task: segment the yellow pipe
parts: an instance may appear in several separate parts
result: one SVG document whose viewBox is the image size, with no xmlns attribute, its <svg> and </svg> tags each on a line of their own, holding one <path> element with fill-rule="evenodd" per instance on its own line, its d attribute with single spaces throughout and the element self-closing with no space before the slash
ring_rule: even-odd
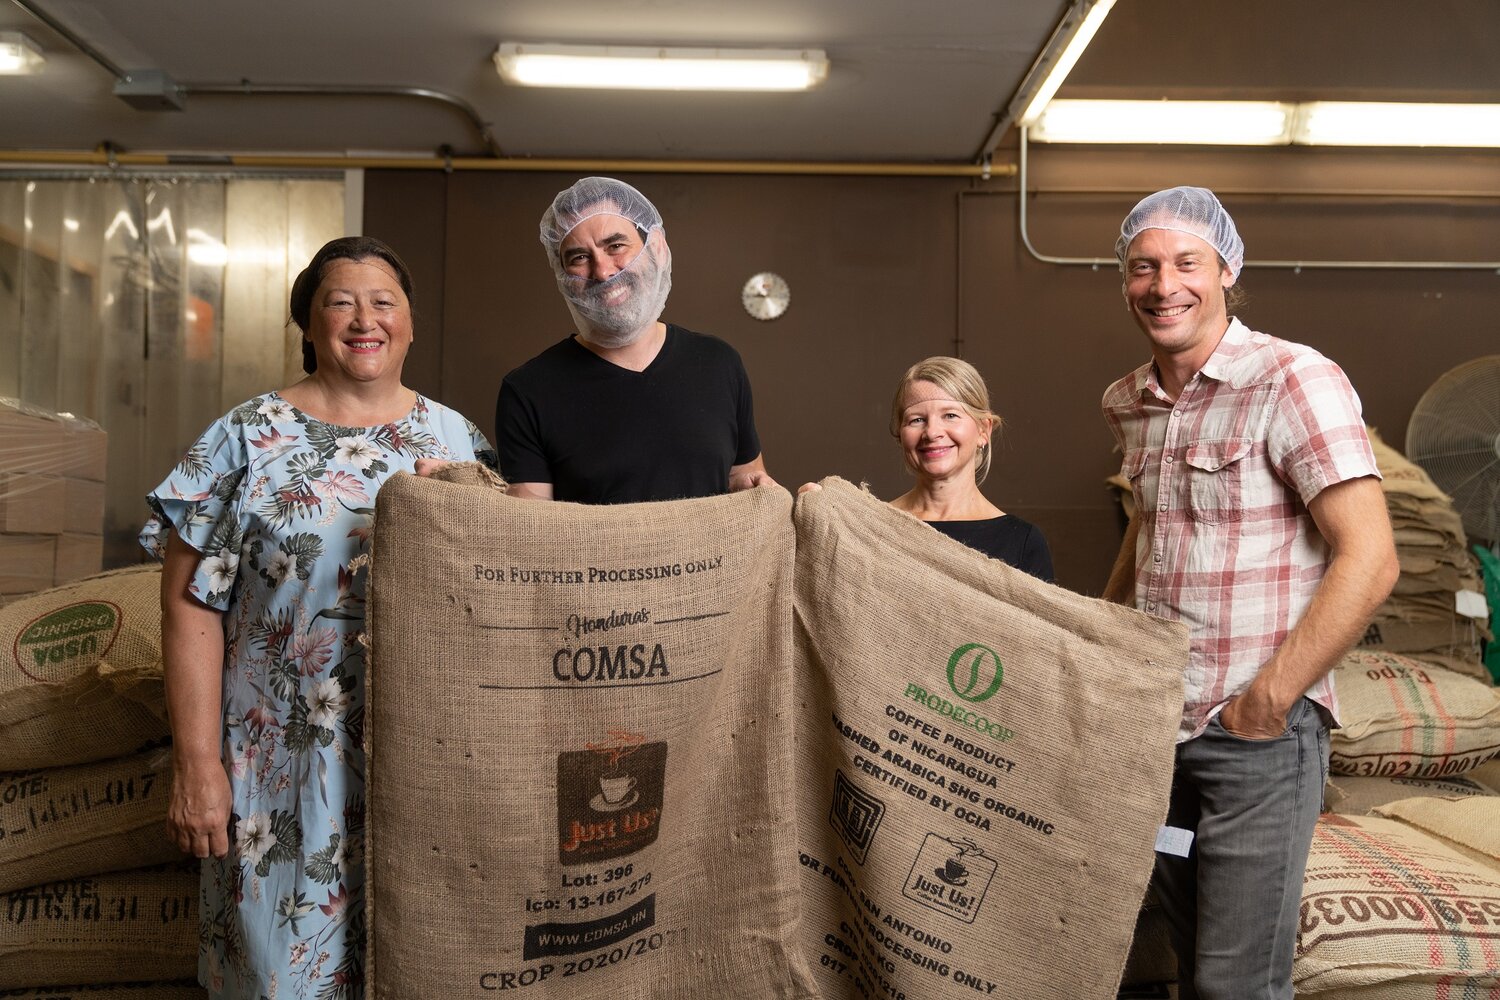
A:
<svg viewBox="0 0 1500 1000">
<path fill-rule="evenodd" d="M 433 169 L 586 173 L 597 172 L 643 172 L 664 173 L 899 176 L 968 177 L 1009 177 L 1017 174 L 1015 164 L 993 164 L 988 168 L 968 163 L 893 163 L 599 159 L 565 158 L 409 157 L 234 154 L 179 154 L 94 151 L 48 151 L 0 150 L 0 162 L 50 166 L 235 167 L 289 169 Z"/>
</svg>

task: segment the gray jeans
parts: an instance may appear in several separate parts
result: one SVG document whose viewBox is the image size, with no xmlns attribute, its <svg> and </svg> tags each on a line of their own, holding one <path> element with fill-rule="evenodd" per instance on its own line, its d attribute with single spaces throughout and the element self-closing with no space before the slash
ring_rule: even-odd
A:
<svg viewBox="0 0 1500 1000">
<path fill-rule="evenodd" d="M 1318 706 L 1304 697 L 1289 712 L 1286 732 L 1272 740 L 1251 740 L 1231 735 L 1215 718 L 1201 735 L 1178 746 L 1167 824 L 1196 832 L 1188 859 L 1157 853 L 1155 883 L 1170 925 L 1179 960 L 1179 998 L 1187 1000 L 1293 1000 L 1291 976 L 1306 861 L 1326 782 L 1328 762 L 1328 730 Z"/>
</svg>

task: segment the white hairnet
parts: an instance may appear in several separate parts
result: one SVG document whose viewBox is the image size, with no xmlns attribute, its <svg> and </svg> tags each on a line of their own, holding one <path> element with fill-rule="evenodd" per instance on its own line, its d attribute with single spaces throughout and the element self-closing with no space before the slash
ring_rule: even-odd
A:
<svg viewBox="0 0 1500 1000">
<path fill-rule="evenodd" d="M 663 228 L 662 219 L 654 205 L 634 187 L 620 180 L 604 177 L 584 177 L 557 194 L 540 220 L 540 240 L 546 249 L 553 267 L 560 277 L 564 273 L 559 253 L 562 242 L 571 231 L 588 218 L 604 214 L 618 215 L 636 225 L 644 243 L 650 231 Z"/>
<path fill-rule="evenodd" d="M 603 347 L 617 347 L 630 343 L 661 316 L 671 287 L 671 255 L 665 241 L 662 220 L 654 205 L 633 186 L 612 178 L 587 176 L 558 194 L 541 219 L 539 234 L 580 337 Z M 642 250 L 619 270 L 603 281 L 566 272 L 559 249 L 566 238 L 580 223 L 599 215 L 619 216 L 634 225 L 642 240 Z M 613 289 L 620 285 L 628 286 L 631 292 L 623 302 L 613 303 Z"/>
<path fill-rule="evenodd" d="M 1214 194 L 1206 188 L 1179 186 L 1152 194 L 1141 200 L 1124 219 L 1115 250 L 1122 269 L 1128 247 L 1138 234 L 1147 229 L 1160 229 L 1185 233 L 1201 239 L 1214 248 L 1236 281 L 1244 261 L 1244 245 L 1230 216 Z"/>
</svg>

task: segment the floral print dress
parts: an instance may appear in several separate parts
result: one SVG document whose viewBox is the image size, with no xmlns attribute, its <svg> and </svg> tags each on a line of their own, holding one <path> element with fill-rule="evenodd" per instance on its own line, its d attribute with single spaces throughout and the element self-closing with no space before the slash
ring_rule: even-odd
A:
<svg viewBox="0 0 1500 1000">
<path fill-rule="evenodd" d="M 223 756 L 233 793 L 229 856 L 204 862 L 200 890 L 200 981 L 214 997 L 235 1000 L 356 1000 L 363 996 L 365 926 L 362 853 L 364 818 L 364 656 L 361 641 L 375 492 L 386 478 L 425 457 L 495 463 L 494 452 L 477 428 L 457 412 L 421 398 L 401 421 L 365 428 L 335 426 L 304 414 L 275 392 L 249 400 L 209 427 L 147 501 L 154 513 L 140 536 L 143 546 L 161 558 L 170 527 L 201 554 L 189 590 L 198 600 L 225 613 Z"/>
</svg>

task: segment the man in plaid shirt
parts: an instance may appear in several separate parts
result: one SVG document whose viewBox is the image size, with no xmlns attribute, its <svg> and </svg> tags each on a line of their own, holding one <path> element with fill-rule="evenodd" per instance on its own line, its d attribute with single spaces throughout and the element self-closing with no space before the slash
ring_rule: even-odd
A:
<svg viewBox="0 0 1500 1000">
<path fill-rule="evenodd" d="M 1124 455 L 1122 473 L 1132 481 L 1138 511 L 1105 594 L 1189 625 L 1191 644 L 1168 825 L 1195 834 L 1183 855 L 1159 851 L 1155 876 L 1179 957 L 1179 997 L 1292 1000 L 1291 972 L 1306 859 L 1326 780 L 1329 725 L 1336 724 L 1337 704 L 1330 671 L 1395 584 L 1398 566 L 1376 465 L 1353 389 L 1340 368 L 1312 349 L 1251 331 L 1228 314 L 1238 297 L 1244 247 L 1228 214 L 1206 188 L 1175 188 L 1146 197 L 1125 219 L 1117 246 L 1127 307 L 1151 345 L 1152 361 L 1108 387 L 1103 412 Z"/>
</svg>

